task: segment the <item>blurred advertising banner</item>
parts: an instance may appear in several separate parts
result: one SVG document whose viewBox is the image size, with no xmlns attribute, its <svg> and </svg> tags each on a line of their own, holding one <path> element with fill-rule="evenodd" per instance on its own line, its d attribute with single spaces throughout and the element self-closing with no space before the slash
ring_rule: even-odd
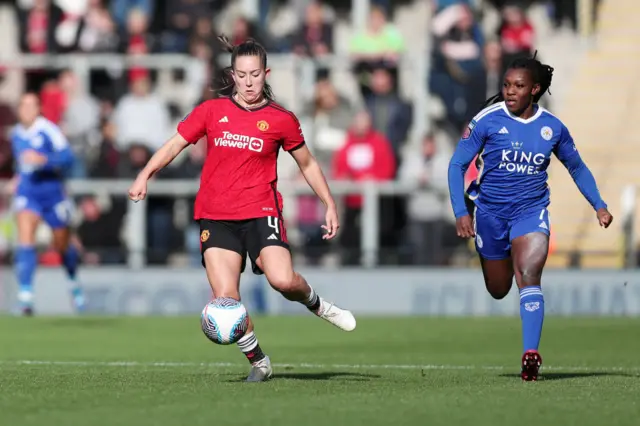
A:
<svg viewBox="0 0 640 426">
<path fill-rule="evenodd" d="M 480 270 L 444 269 L 408 269 L 396 268 L 327 270 L 306 268 L 299 270 L 324 298 L 361 315 L 496 316 L 519 316 L 519 298 L 515 284 L 508 296 L 499 302 L 494 300 L 487 294 Z M 82 269 L 80 276 L 85 286 L 90 315 L 198 315 L 212 295 L 203 269 L 173 269 L 151 268 L 138 271 L 121 268 Z M 546 313 L 550 315 L 640 316 L 640 271 L 570 270 L 549 270 L 543 274 L 543 287 Z M 287 301 L 270 287 L 263 276 L 254 276 L 248 267 L 241 280 L 242 299 L 251 313 L 258 314 L 306 314 L 306 309 L 298 304 Z M 36 313 L 42 315 L 68 315 L 72 312 L 66 279 L 62 269 L 39 269 L 36 278 Z M 14 309 L 16 288 L 11 269 L 2 269 L 2 297 L 0 305 L 5 312 Z"/>
</svg>

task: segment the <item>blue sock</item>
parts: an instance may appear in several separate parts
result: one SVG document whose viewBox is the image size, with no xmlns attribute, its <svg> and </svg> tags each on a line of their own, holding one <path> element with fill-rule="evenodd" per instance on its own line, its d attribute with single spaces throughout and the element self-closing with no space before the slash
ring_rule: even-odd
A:
<svg viewBox="0 0 640 426">
<path fill-rule="evenodd" d="M 544 318 L 544 300 L 542 291 L 540 286 L 531 286 L 520 289 L 520 313 L 522 324 L 523 352 L 530 350 L 538 350 Z"/>
<path fill-rule="evenodd" d="M 70 244 L 67 249 L 67 250 L 63 255 L 63 263 L 68 275 L 70 280 L 75 281 L 76 278 L 77 268 L 79 261 L 79 254 L 77 249 L 74 245 Z"/>
<path fill-rule="evenodd" d="M 20 291 L 33 292 L 33 278 L 37 264 L 37 255 L 35 247 L 31 246 L 21 246 L 16 249 L 14 259 L 14 263 Z"/>
</svg>

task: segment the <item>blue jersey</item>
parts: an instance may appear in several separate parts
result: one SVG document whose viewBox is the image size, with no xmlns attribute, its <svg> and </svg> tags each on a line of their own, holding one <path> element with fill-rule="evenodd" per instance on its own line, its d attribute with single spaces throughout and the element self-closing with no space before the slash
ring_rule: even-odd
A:
<svg viewBox="0 0 640 426">
<path fill-rule="evenodd" d="M 44 197 L 62 192 L 64 188 L 64 179 L 66 171 L 73 165 L 74 157 L 66 138 L 55 124 L 40 116 L 27 130 L 20 123 L 11 131 L 11 138 L 14 158 L 16 159 L 16 168 L 19 179 L 16 195 Z M 21 157 L 24 151 L 33 150 L 47 157 L 47 162 L 42 166 L 36 167 L 22 162 Z"/>
<path fill-rule="evenodd" d="M 14 206 L 16 210 L 28 209 L 39 214 L 53 227 L 66 226 L 70 215 L 70 206 L 66 197 L 64 185 L 65 174 L 73 164 L 74 158 L 72 151 L 65 137 L 56 125 L 43 117 L 39 117 L 28 129 L 19 124 L 12 129 L 11 136 L 13 154 L 16 161 L 16 170 L 19 179 L 15 195 Z M 48 160 L 44 165 L 36 166 L 24 163 L 20 158 L 28 150 L 33 150 L 45 156 Z"/>
<path fill-rule="evenodd" d="M 511 115 L 503 101 L 484 109 L 473 118 L 459 143 L 450 165 L 449 176 L 452 203 L 456 217 L 468 214 L 464 201 L 463 176 L 466 169 L 473 158 L 478 155 L 476 162 L 478 173 L 477 178 L 466 191 L 478 209 L 499 218 L 510 220 L 541 212 L 550 204 L 547 169 L 553 153 L 567 167 L 579 188 L 595 209 L 606 207 L 600 196 L 591 173 L 582 161 L 567 127 L 556 117 L 542 107 L 535 105 L 537 109 L 532 117 L 524 119 Z"/>
</svg>

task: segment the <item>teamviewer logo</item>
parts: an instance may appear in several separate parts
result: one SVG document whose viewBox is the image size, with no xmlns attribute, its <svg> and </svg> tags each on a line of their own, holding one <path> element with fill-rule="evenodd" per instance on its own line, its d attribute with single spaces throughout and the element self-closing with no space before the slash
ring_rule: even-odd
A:
<svg viewBox="0 0 640 426">
<path fill-rule="evenodd" d="M 251 137 L 248 147 L 250 151 L 261 152 L 263 148 L 264 142 L 263 140 L 259 138 Z"/>
</svg>

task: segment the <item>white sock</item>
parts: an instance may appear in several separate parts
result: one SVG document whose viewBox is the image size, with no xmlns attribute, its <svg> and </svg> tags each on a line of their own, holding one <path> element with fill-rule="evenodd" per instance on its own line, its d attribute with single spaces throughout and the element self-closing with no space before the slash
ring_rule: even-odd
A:
<svg viewBox="0 0 640 426">
<path fill-rule="evenodd" d="M 309 308 L 316 308 L 316 310 L 318 306 L 319 297 L 318 295 L 313 288 L 313 287 L 309 286 L 311 290 L 307 298 L 302 303 Z"/>
<path fill-rule="evenodd" d="M 258 346 L 258 341 L 253 331 L 246 334 L 239 340 L 238 340 L 237 344 L 243 353 L 250 352 Z"/>
</svg>

